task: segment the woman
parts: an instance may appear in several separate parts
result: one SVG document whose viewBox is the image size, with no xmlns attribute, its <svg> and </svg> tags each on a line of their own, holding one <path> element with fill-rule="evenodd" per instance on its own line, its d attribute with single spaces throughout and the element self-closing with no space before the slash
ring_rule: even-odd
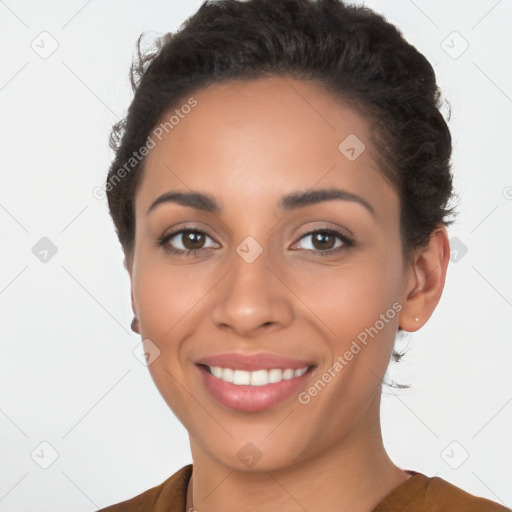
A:
<svg viewBox="0 0 512 512">
<path fill-rule="evenodd" d="M 184 467 L 160 485 L 103 511 L 295 511 L 506 511 L 500 504 L 470 495 L 442 479 L 395 466 L 384 449 L 379 418 L 381 388 L 398 331 L 416 331 L 429 320 L 442 294 L 450 252 L 446 228 L 452 215 L 451 136 L 439 109 L 440 96 L 431 64 L 391 24 L 366 8 L 345 6 L 339 0 L 230 0 L 206 3 L 174 34 L 168 34 L 154 53 L 140 56 L 132 75 L 135 96 L 125 121 L 114 128 L 112 141 L 116 154 L 106 182 L 109 206 L 124 253 L 132 287 L 133 329 L 143 340 L 149 370 L 160 393 L 189 433 L 193 464 Z"/>
</svg>

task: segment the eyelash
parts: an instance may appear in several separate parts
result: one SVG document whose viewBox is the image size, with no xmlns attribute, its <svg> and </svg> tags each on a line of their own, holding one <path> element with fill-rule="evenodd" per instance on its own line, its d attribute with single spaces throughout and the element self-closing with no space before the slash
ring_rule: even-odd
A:
<svg viewBox="0 0 512 512">
<path fill-rule="evenodd" d="M 308 252 L 312 252 L 321 256 L 328 256 L 353 247 L 355 244 L 354 240 L 346 235 L 332 228 L 320 228 L 305 233 L 300 236 L 299 241 L 308 236 L 318 233 L 325 233 L 335 235 L 343 242 L 343 246 L 333 249 L 322 251 L 319 250 L 301 249 Z M 185 232 L 202 234 L 210 238 L 204 231 L 198 229 L 184 228 L 177 231 L 164 235 L 157 240 L 157 246 L 162 247 L 169 252 L 177 255 L 186 257 L 191 256 L 195 256 L 206 249 L 202 249 L 186 250 L 176 249 L 167 245 L 168 242 L 177 235 L 185 233 Z"/>
</svg>

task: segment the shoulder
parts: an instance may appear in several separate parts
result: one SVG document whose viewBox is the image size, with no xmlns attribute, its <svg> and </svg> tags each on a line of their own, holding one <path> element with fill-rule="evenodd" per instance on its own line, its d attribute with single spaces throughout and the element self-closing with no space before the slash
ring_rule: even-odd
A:
<svg viewBox="0 0 512 512">
<path fill-rule="evenodd" d="M 187 488 L 192 472 L 192 464 L 183 467 L 159 485 L 149 489 L 140 494 L 122 502 L 107 507 L 99 510 L 96 512 L 182 512 L 185 506 L 185 501 Z"/>
<path fill-rule="evenodd" d="M 470 512 L 503 512 L 511 510 L 493 501 L 483 498 L 475 496 L 452 484 L 439 477 L 426 477 L 428 481 L 426 489 L 426 496 L 433 501 L 437 501 L 445 507 L 438 510 L 450 510 L 454 511 L 458 510 Z"/>
<path fill-rule="evenodd" d="M 429 477 L 421 473 L 416 473 L 397 488 L 381 502 L 374 512 L 388 512 L 399 510 L 403 512 L 507 512 L 511 510 L 496 502 L 483 498 L 475 496 L 439 477 Z"/>
</svg>

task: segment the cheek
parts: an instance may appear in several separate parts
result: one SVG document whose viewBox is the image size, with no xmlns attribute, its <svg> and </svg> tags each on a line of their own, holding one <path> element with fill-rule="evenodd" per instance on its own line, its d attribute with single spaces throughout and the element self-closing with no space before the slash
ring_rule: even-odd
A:
<svg viewBox="0 0 512 512">
<path fill-rule="evenodd" d="M 183 338 L 183 329 L 194 322 L 194 318 L 201 308 L 203 300 L 214 283 L 214 277 L 208 268 L 208 264 L 199 265 L 183 264 L 172 264 L 166 260 L 165 255 L 144 253 L 141 249 L 134 271 L 134 295 L 140 320 L 141 334 L 149 338 L 153 337 L 165 343 L 169 340 L 176 339 L 179 332 Z"/>
<path fill-rule="evenodd" d="M 343 351 L 346 344 L 360 335 L 363 339 L 365 331 L 376 324 L 383 337 L 394 339 L 398 321 L 397 306 L 392 307 L 399 297 L 400 284 L 400 258 L 391 254 L 387 255 L 385 251 L 368 251 L 367 255 L 358 257 L 338 267 L 308 268 L 308 271 L 296 272 L 288 278 L 294 282 L 293 289 L 314 316 L 321 321 L 327 339 L 331 340 L 331 351 Z"/>
<path fill-rule="evenodd" d="M 200 415 L 201 411 L 194 411 L 195 403 L 184 390 L 187 380 L 190 376 L 185 374 L 188 367 L 185 354 L 186 342 L 199 324 L 202 315 L 201 308 L 204 303 L 203 299 L 212 285 L 208 275 L 193 269 L 199 266 L 171 264 L 163 257 L 142 249 L 138 253 L 134 270 L 134 295 L 139 316 L 140 334 L 142 338 L 151 340 L 159 349 L 159 354 L 148 367 L 151 376 L 162 397 L 181 422 L 188 428 L 194 428 L 189 424 L 191 415 Z"/>
</svg>

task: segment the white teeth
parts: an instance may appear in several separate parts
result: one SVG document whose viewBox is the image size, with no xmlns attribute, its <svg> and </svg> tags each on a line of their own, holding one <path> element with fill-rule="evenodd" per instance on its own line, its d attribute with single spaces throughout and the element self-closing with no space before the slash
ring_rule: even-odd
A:
<svg viewBox="0 0 512 512">
<path fill-rule="evenodd" d="M 251 373 L 247 371 L 238 370 L 234 370 L 233 376 L 232 383 L 238 385 L 250 385 L 251 381 Z"/>
<path fill-rule="evenodd" d="M 289 380 L 296 377 L 299 377 L 307 371 L 309 367 L 305 367 L 300 369 L 284 369 L 286 370 L 277 369 L 249 371 L 239 370 L 235 370 L 228 368 L 215 367 L 211 366 L 210 370 L 213 376 L 230 383 L 237 385 L 244 385 L 263 386 L 272 383 L 276 383 L 282 380 Z"/>
<path fill-rule="evenodd" d="M 292 369 L 285 369 L 283 373 L 283 379 L 286 380 L 292 379 L 294 376 L 294 370 Z"/>
<path fill-rule="evenodd" d="M 259 386 L 268 384 L 268 371 L 263 369 L 264 370 L 259 370 L 251 372 L 246 372 L 250 374 L 250 384 L 255 386 Z"/>
<path fill-rule="evenodd" d="M 268 378 L 268 382 L 271 383 L 275 383 L 280 381 L 283 379 L 282 374 L 283 373 L 281 369 L 272 369 L 267 373 L 269 374 Z"/>
<path fill-rule="evenodd" d="M 233 375 L 234 371 L 232 369 L 226 368 L 220 368 L 218 369 L 222 371 L 222 375 L 220 378 L 225 381 L 231 383 L 233 380 Z"/>
<path fill-rule="evenodd" d="M 223 372 L 222 368 L 218 367 L 212 367 L 210 368 L 212 373 L 215 377 L 220 378 L 222 377 Z"/>
<path fill-rule="evenodd" d="M 297 377 L 303 375 L 307 370 L 309 368 L 306 368 L 308 367 L 296 370 L 295 369 L 294 376 Z"/>
</svg>

